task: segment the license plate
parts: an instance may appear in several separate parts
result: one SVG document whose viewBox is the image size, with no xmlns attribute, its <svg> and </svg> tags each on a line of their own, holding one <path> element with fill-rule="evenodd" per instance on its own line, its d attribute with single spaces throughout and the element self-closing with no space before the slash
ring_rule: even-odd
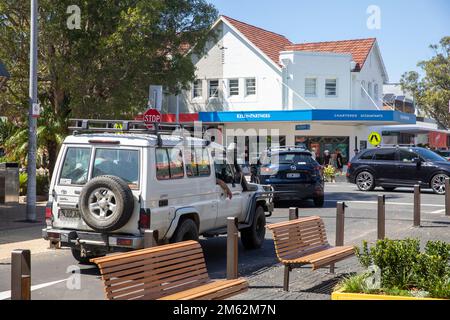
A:
<svg viewBox="0 0 450 320">
<path fill-rule="evenodd" d="M 71 209 L 61 209 L 60 213 L 60 217 L 68 219 L 78 219 L 80 218 L 80 214 L 79 210 Z"/>
<path fill-rule="evenodd" d="M 287 178 L 300 178 L 301 176 L 301 174 L 299 173 L 288 173 L 287 176 Z"/>
</svg>

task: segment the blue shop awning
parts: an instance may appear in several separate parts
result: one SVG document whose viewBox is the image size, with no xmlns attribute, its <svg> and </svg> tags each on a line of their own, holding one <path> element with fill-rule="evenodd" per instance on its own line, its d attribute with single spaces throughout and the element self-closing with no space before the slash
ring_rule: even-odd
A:
<svg viewBox="0 0 450 320">
<path fill-rule="evenodd" d="M 313 110 L 300 110 L 278 111 L 240 111 L 222 112 L 218 111 L 212 112 L 199 112 L 199 121 L 210 123 L 229 123 L 252 122 L 329 122 L 339 124 L 344 124 L 346 123 L 358 125 L 363 124 L 371 125 L 376 124 L 416 124 L 416 116 L 413 114 L 403 113 L 398 111 L 384 110 L 347 110 L 325 109 L 315 109 Z"/>
</svg>

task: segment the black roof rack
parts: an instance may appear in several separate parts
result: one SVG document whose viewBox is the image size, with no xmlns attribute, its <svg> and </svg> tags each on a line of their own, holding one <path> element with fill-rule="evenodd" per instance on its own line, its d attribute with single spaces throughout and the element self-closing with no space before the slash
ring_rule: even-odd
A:
<svg viewBox="0 0 450 320">
<path fill-rule="evenodd" d="M 195 128 L 195 122 L 191 123 L 172 123 L 156 122 L 152 124 L 152 128 L 148 128 L 144 121 L 138 120 L 113 120 L 91 119 L 68 119 L 71 124 L 68 128 L 75 135 L 82 133 L 121 133 L 144 134 L 152 134 L 157 136 L 158 142 L 158 146 L 162 144 L 160 135 L 164 134 L 171 135 L 178 133 L 184 138 L 186 130 L 189 131 L 188 128 Z"/>
</svg>

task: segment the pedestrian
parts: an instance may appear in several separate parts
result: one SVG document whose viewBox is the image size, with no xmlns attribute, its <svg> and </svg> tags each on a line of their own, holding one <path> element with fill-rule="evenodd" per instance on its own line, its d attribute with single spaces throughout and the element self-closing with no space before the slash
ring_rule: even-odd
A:
<svg viewBox="0 0 450 320">
<path fill-rule="evenodd" d="M 329 165 L 331 165 L 331 156 L 329 152 L 329 150 L 325 150 L 324 153 L 324 159 L 323 164 L 325 167 Z"/>
<path fill-rule="evenodd" d="M 343 157 L 340 151 L 340 149 L 336 149 L 336 163 L 337 171 L 341 174 L 339 175 L 343 175 L 343 166 L 344 166 L 343 162 Z"/>
</svg>

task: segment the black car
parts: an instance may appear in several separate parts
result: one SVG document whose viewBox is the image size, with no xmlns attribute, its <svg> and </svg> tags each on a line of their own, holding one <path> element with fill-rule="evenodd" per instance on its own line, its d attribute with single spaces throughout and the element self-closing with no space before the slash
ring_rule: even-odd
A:
<svg viewBox="0 0 450 320">
<path fill-rule="evenodd" d="M 314 203 L 316 207 L 322 207 L 324 203 L 324 183 L 320 164 L 313 158 L 311 152 L 305 149 L 296 147 L 282 147 L 275 149 L 269 149 L 263 153 L 259 161 L 258 172 L 258 179 L 261 184 L 267 184 L 272 186 L 275 192 L 273 201 L 313 199 Z"/>
<path fill-rule="evenodd" d="M 364 150 L 354 157 L 348 165 L 347 176 L 348 182 L 356 184 L 361 191 L 370 191 L 379 185 L 388 191 L 392 191 L 397 187 L 410 187 L 418 184 L 423 188 L 431 188 L 436 194 L 445 194 L 445 179 L 450 176 L 450 162 L 433 151 L 419 147 L 380 147 L 380 148 Z"/>
</svg>

